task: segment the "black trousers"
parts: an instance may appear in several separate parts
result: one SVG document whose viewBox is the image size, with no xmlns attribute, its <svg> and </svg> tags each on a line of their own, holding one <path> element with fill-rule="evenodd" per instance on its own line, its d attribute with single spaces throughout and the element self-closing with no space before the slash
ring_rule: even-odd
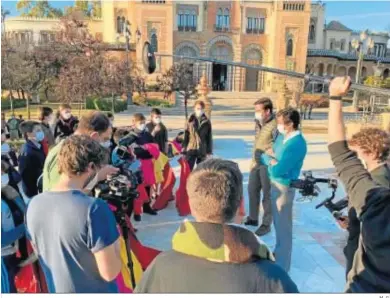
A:
<svg viewBox="0 0 390 298">
<path fill-rule="evenodd" d="M 19 265 L 19 260 L 16 256 L 16 254 L 11 254 L 13 255 L 10 255 L 3 257 L 4 264 L 7 269 L 10 292 L 11 293 L 17 293 L 17 290 L 15 284 L 15 277 L 17 274 L 19 270 L 18 263 Z"/>
<path fill-rule="evenodd" d="M 193 154 L 188 154 L 186 157 L 186 158 L 191 170 L 192 171 L 196 164 L 200 164 L 202 162 L 206 159 L 206 156 L 195 155 Z"/>
</svg>

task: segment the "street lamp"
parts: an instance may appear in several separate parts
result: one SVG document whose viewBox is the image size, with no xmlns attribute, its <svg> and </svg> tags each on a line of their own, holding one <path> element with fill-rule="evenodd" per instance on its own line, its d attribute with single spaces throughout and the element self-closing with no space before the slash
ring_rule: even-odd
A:
<svg viewBox="0 0 390 298">
<path fill-rule="evenodd" d="M 374 46 L 374 40 L 369 37 L 368 36 L 367 30 L 360 33 L 360 40 L 354 39 L 352 40 L 351 44 L 354 49 L 358 52 L 358 57 L 356 75 L 355 82 L 358 83 L 360 82 L 360 78 L 362 69 L 362 63 L 364 59 L 364 55 L 368 54 L 369 50 L 373 48 Z M 358 91 L 355 91 L 353 97 L 353 108 L 358 111 Z"/>
</svg>

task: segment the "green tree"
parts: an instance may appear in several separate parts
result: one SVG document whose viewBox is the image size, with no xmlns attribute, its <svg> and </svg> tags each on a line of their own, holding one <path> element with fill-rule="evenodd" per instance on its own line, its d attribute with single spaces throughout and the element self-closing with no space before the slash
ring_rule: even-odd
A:
<svg viewBox="0 0 390 298">
<path fill-rule="evenodd" d="M 48 1 L 44 0 L 38 1 L 23 0 L 19 0 L 16 5 L 17 9 L 21 14 L 23 16 L 35 17 L 40 18 L 55 18 L 63 16 L 63 13 L 61 9 L 58 9 L 51 6 Z"/>
<path fill-rule="evenodd" d="M 83 16 L 88 17 L 95 17 L 100 18 L 101 16 L 101 2 L 100 0 L 86 1 L 80 0 L 76 0 L 74 6 L 68 7 L 65 10 L 65 15 L 69 15 L 77 11 L 82 13 Z"/>
</svg>

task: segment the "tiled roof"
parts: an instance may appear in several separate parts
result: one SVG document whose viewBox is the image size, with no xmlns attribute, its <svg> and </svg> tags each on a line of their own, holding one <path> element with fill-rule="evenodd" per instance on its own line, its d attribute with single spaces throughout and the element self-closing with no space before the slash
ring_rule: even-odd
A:
<svg viewBox="0 0 390 298">
<path fill-rule="evenodd" d="M 308 57 L 328 57 L 335 58 L 341 60 L 353 60 L 357 61 L 359 59 L 358 58 L 357 54 L 353 53 L 347 53 L 349 54 L 339 52 L 334 50 L 320 49 L 315 49 L 313 50 L 308 50 Z M 379 57 L 372 55 L 365 55 L 363 60 L 370 61 L 375 61 L 375 62 L 379 61 L 382 63 L 390 63 L 390 57 Z"/>
<path fill-rule="evenodd" d="M 341 23 L 337 21 L 332 21 L 326 26 L 326 30 L 343 31 L 353 31 Z"/>
</svg>

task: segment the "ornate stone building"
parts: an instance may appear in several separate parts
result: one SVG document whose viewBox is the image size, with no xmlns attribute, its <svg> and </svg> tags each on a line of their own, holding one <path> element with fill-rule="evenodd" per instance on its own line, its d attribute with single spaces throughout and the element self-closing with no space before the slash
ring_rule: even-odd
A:
<svg viewBox="0 0 390 298">
<path fill-rule="evenodd" d="M 353 39 L 359 40 L 360 32 L 354 31 L 337 21 L 332 21 L 327 24 L 325 22 L 325 13 L 326 5 L 320 2 L 318 3 L 312 3 L 308 42 L 308 49 L 306 72 L 314 73 L 322 76 L 345 75 L 350 75 L 354 81 L 357 71 L 357 65 L 358 55 L 356 51 L 352 46 Z M 382 66 L 383 71 L 381 75 L 385 78 L 389 77 L 390 67 L 390 49 L 386 48 L 389 43 L 390 37 L 388 33 L 377 33 L 368 31 L 368 36 L 374 40 L 374 46 L 364 58 L 362 65 L 361 80 L 363 81 L 366 77 L 374 74 L 374 67 L 379 62 Z"/>
<path fill-rule="evenodd" d="M 153 1 L 138 0 L 134 1 L 102 1 L 102 19 L 89 20 L 90 31 L 105 42 L 114 44 L 125 42 L 124 27 L 128 27 L 131 33 L 132 58 L 140 64 L 142 44 L 149 40 L 158 54 L 173 54 L 181 56 L 205 56 L 220 60 L 243 62 L 253 65 L 262 65 L 305 72 L 311 5 L 309 0 L 295 1 L 288 0 L 284 1 L 189 1 L 157 0 Z M 278 88 L 278 81 L 275 76 L 248 69 L 223 65 L 217 63 L 192 61 L 195 76 L 200 77 L 203 73 L 207 76 L 209 85 L 215 90 L 254 91 L 271 91 Z M 15 18 L 8 18 L 5 23 L 5 33 L 23 42 L 27 35 L 37 41 L 42 42 L 53 37 L 52 32 L 58 30 L 58 20 Z M 162 57 L 158 59 L 157 73 L 151 79 L 171 66 L 174 61 L 168 57 Z"/>
</svg>

